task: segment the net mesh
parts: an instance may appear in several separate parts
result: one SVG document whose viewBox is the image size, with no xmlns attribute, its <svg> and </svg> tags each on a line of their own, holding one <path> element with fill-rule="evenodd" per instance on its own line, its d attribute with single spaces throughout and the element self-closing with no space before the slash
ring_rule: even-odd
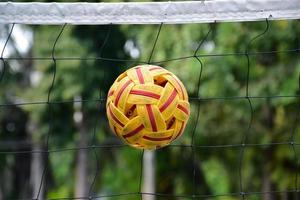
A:
<svg viewBox="0 0 300 200">
<path fill-rule="evenodd" d="M 154 39 L 151 43 L 145 61 L 122 58 L 111 58 L 105 57 L 105 48 L 109 46 L 115 36 L 113 32 L 115 25 L 103 26 L 105 34 L 102 44 L 98 47 L 98 55 L 93 57 L 89 56 L 78 57 L 68 56 L 58 56 L 58 46 L 63 40 L 63 35 L 71 25 L 65 24 L 60 27 L 56 28 L 55 38 L 51 50 L 51 56 L 33 57 L 35 56 L 21 57 L 16 56 L 4 57 L 9 42 L 16 26 L 16 24 L 9 24 L 9 31 L 2 49 L 0 58 L 2 65 L 0 80 L 1 85 L 8 84 L 3 81 L 8 70 L 15 60 L 19 60 L 31 62 L 44 62 L 52 66 L 44 72 L 52 75 L 45 100 L 38 100 L 1 102 L 0 106 L 2 110 L 12 107 L 30 107 L 33 111 L 40 112 L 39 106 L 43 106 L 47 113 L 44 117 L 49 121 L 46 133 L 39 142 L 40 148 L 34 149 L 18 148 L 2 148 L 0 152 L 2 156 L 12 155 L 18 158 L 27 158 L 39 155 L 43 157 L 44 163 L 41 167 L 40 183 L 38 188 L 34 188 L 33 196 L 18 199 L 42 199 L 51 182 L 49 174 L 54 167 L 59 167 L 59 164 L 53 165 L 48 161 L 64 154 L 73 153 L 79 154 L 85 150 L 90 155 L 89 160 L 93 160 L 91 168 L 93 172 L 89 174 L 88 196 L 62 196 L 48 199 L 128 199 L 140 197 L 141 200 L 147 196 L 154 196 L 159 199 L 230 199 L 236 197 L 244 199 L 255 197 L 259 199 L 263 196 L 287 194 L 289 199 L 299 199 L 300 195 L 298 176 L 299 170 L 298 156 L 300 143 L 296 141 L 297 130 L 299 126 L 300 104 L 300 77 L 297 73 L 297 79 L 293 80 L 298 92 L 294 94 L 251 94 L 251 85 L 251 70 L 254 66 L 255 59 L 268 58 L 268 55 L 291 55 L 299 57 L 299 42 L 294 49 L 251 51 L 258 41 L 265 43 L 264 36 L 270 32 L 270 22 L 266 19 L 260 32 L 255 32 L 245 45 L 244 49 L 236 52 L 202 53 L 202 49 L 214 35 L 215 27 L 218 23 L 209 24 L 203 33 L 201 38 L 194 47 L 194 51 L 189 55 L 181 57 L 167 57 L 166 59 L 154 58 L 155 50 L 165 44 L 160 44 L 159 40 L 162 35 L 166 25 L 162 23 L 157 26 L 153 25 L 150 27 L 156 30 Z M 142 190 L 143 174 L 143 161 L 144 151 L 130 149 L 127 145 L 118 142 L 115 138 L 105 143 L 99 143 L 98 129 L 107 128 L 104 121 L 99 124 L 100 119 L 105 118 L 104 109 L 107 91 L 103 88 L 111 83 L 104 78 L 107 73 L 120 73 L 110 65 L 124 64 L 128 67 L 138 64 L 151 64 L 167 66 L 175 62 L 180 62 L 184 64 L 187 60 L 196 63 L 194 83 L 186 83 L 189 90 L 193 113 L 183 140 L 155 152 L 162 157 L 157 162 L 169 161 L 163 152 L 178 151 L 182 157 L 177 159 L 188 160 L 186 168 L 192 187 L 188 192 L 179 194 L 171 192 L 167 193 L 151 193 Z M 245 177 L 244 173 L 245 165 L 249 165 L 249 158 L 258 156 L 263 150 L 269 148 L 275 149 L 288 148 L 293 158 L 294 171 L 292 177 L 284 177 L 288 179 L 294 179 L 293 187 L 282 190 L 249 190 L 247 185 L 251 185 L 251 177 Z M 65 63 L 75 63 L 79 61 L 86 64 L 90 62 L 98 63 L 99 67 L 103 63 L 109 63 L 105 69 L 100 69 L 103 83 L 95 83 L 99 92 L 97 97 L 87 99 L 75 98 L 71 100 L 52 98 L 55 89 L 62 79 L 64 71 L 59 72 L 59 66 Z M 290 109 L 294 113 L 293 121 L 288 121 L 288 130 L 284 139 L 275 141 L 263 142 L 254 139 L 252 133 L 253 124 L 262 119 L 255 113 L 256 101 L 275 102 L 279 99 L 279 104 L 284 100 L 295 102 Z M 202 96 L 201 87 L 205 81 L 204 72 L 211 67 L 219 67 L 221 72 L 224 66 L 212 66 L 209 60 L 221 59 L 226 57 L 236 57 L 241 60 L 241 68 L 245 69 L 237 73 L 244 73 L 244 93 L 236 95 L 214 96 Z M 102 160 L 116 151 L 120 153 L 120 148 L 134 153 L 130 164 L 141 167 L 136 173 L 133 180 L 136 184 L 136 190 L 124 192 L 109 192 L 99 195 L 95 190 L 99 185 L 99 181 L 103 164 Z M 235 123 L 245 123 L 244 129 L 239 132 L 240 136 L 239 142 L 215 144 L 213 140 L 223 136 L 215 135 L 203 141 L 197 141 L 201 133 L 200 128 L 202 120 L 207 121 L 220 122 L 216 119 L 205 119 L 205 114 L 201 113 L 201 108 L 206 112 L 215 112 L 205 108 L 208 102 L 216 105 L 215 110 L 221 104 L 235 107 L 238 110 L 242 105 L 247 104 L 248 109 L 240 111 L 244 122 L 230 122 L 230 116 L 223 114 L 229 119 L 224 119 L 228 125 Z M 232 159 L 236 165 L 232 166 L 232 170 L 237 172 L 237 176 L 230 178 L 236 181 L 238 190 L 228 193 L 204 192 L 200 182 L 202 174 L 197 167 L 207 152 L 219 152 L 221 158 L 227 151 L 233 151 L 236 157 Z M 84 138 L 80 138 L 76 146 L 62 147 L 53 135 L 57 134 L 66 137 L 61 133 L 55 133 L 57 126 L 56 115 L 59 109 L 63 108 L 67 104 L 74 105 L 74 111 L 87 103 L 94 119 L 88 119 L 91 127 L 87 142 L 81 143 Z M 163 172 L 170 170 L 176 170 L 176 167 L 169 169 L 167 164 L 164 169 L 157 169 Z M 256 149 L 254 155 L 247 155 L 247 149 Z M 117 165 L 123 165 L 118 161 L 112 161 Z M 206 130 L 206 132 L 213 134 L 214 130 Z M 269 161 L 264 158 L 263 162 L 267 165 Z M 90 28 L 78 26 L 78 29 Z M 81 70 L 88 71 L 88 66 Z M 66 128 L 75 129 L 66 125 Z M 82 84 L 86 81 L 83 77 Z M 254 157 L 252 162 L 256 162 Z M 69 175 L 66 180 L 73 175 Z"/>
</svg>

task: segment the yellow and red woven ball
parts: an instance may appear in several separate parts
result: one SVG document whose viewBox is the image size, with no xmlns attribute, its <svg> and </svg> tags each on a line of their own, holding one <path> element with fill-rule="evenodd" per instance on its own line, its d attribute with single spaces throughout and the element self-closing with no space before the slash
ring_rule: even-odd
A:
<svg viewBox="0 0 300 200">
<path fill-rule="evenodd" d="M 109 91 L 106 106 L 108 121 L 113 132 L 131 146 L 142 149 L 153 149 L 160 148 L 169 144 L 174 140 L 181 136 L 188 120 L 190 112 L 190 107 L 186 90 L 182 83 L 174 74 L 167 70 L 158 66 L 150 65 L 141 65 L 130 69 L 121 74 L 114 82 Z"/>
</svg>

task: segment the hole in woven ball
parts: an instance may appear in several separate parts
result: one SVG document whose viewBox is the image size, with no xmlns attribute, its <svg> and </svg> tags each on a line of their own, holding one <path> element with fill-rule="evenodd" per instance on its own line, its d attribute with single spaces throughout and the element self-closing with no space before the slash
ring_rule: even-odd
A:
<svg viewBox="0 0 300 200">
<path fill-rule="evenodd" d="M 164 78 L 165 77 L 160 76 L 156 76 L 155 78 L 154 76 L 154 84 L 164 87 L 167 83 L 169 81 Z"/>
<path fill-rule="evenodd" d="M 165 81 L 160 83 L 159 85 L 163 87 L 165 87 L 165 85 L 166 85 L 168 81 L 167 80 Z"/>
<path fill-rule="evenodd" d="M 126 117 L 130 118 L 131 119 L 137 115 L 136 110 L 136 105 L 130 105 L 126 106 L 130 108 L 126 111 Z"/>
<path fill-rule="evenodd" d="M 133 113 L 130 109 L 127 113 L 127 116 L 131 116 Z"/>
<path fill-rule="evenodd" d="M 174 122 L 175 122 L 175 118 L 173 116 L 167 123 L 167 128 L 168 130 L 172 128 L 173 128 Z"/>
</svg>

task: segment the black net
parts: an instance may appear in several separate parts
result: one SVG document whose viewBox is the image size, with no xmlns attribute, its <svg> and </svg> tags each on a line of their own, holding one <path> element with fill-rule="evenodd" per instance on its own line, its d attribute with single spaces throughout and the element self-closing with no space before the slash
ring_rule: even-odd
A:
<svg viewBox="0 0 300 200">
<path fill-rule="evenodd" d="M 299 125 L 300 105 L 300 61 L 299 57 L 300 31 L 298 20 L 286 21 L 266 21 L 260 22 L 175 25 L 123 25 L 77 26 L 66 24 L 59 26 L 25 26 L 12 24 L 2 25 L 4 38 L 1 53 L 1 71 L 0 82 L 1 92 L 0 177 L 0 199 L 148 199 L 216 199 L 220 200 L 239 199 L 299 199 L 300 195 L 298 175 L 299 171 L 300 133 Z M 159 65 L 172 71 L 181 78 L 188 90 L 192 113 L 183 137 L 167 147 L 155 151 L 156 179 L 155 192 L 144 191 L 142 186 L 147 180 L 143 179 L 144 161 L 144 151 L 134 149 L 124 144 L 110 133 L 105 113 L 106 94 L 113 81 L 120 72 L 139 64 L 150 64 Z M 33 32 L 32 48 L 21 55 L 16 49 L 25 44 L 22 41 L 17 45 L 21 27 L 29 29 Z"/>
</svg>

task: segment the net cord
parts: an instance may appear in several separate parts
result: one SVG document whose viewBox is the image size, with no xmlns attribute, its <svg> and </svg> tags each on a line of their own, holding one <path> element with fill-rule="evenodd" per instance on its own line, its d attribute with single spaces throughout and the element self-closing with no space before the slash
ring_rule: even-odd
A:
<svg viewBox="0 0 300 200">
<path fill-rule="evenodd" d="M 291 0 L 287 1 L 277 0 L 249 0 L 245 1 L 235 0 L 216 0 L 212 1 L 205 1 L 151 2 L 109 3 L 20 3 L 8 2 L 0 3 L 0 23 L 35 24 L 103 24 L 172 24 L 195 23 L 252 21 L 262 21 L 268 18 L 269 20 L 296 19 L 300 19 L 300 5 L 298 0 Z"/>
</svg>

